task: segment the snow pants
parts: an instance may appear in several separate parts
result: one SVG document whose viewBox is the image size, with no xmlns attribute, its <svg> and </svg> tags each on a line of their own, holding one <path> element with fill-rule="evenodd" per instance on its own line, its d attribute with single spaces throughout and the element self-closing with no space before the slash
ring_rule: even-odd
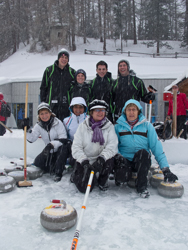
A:
<svg viewBox="0 0 188 250">
<path fill-rule="evenodd" d="M 84 174 L 84 169 L 81 165 L 80 163 L 76 162 L 75 170 L 73 178 L 73 181 L 80 192 L 85 193 L 87 188 L 88 183 L 91 171 L 90 169 L 85 173 Z M 90 191 L 92 191 L 92 190 L 96 184 L 97 185 L 104 186 L 107 181 L 110 174 L 112 170 L 114 163 L 114 158 L 108 159 L 105 163 L 103 167 L 103 171 L 100 173 L 98 177 L 97 176 L 95 172 L 93 180 L 92 182 Z M 84 177 L 85 175 L 85 179 Z"/>
<path fill-rule="evenodd" d="M 130 171 L 133 172 L 137 172 L 137 178 L 135 182 L 136 186 L 136 188 L 139 193 L 143 191 L 147 188 L 148 181 L 147 179 L 148 171 L 151 165 L 151 158 L 149 153 L 144 149 L 137 151 L 134 156 L 133 161 L 130 161 L 124 158 L 124 162 L 125 166 L 124 168 L 120 168 L 117 166 L 116 165 L 114 169 L 115 181 L 118 182 L 122 183 L 122 180 L 127 181 L 130 179 L 131 175 L 130 176 Z M 128 179 L 127 177 L 128 175 Z"/>
<path fill-rule="evenodd" d="M 0 136 L 3 136 L 6 132 L 6 128 L 2 125 L 0 123 Z M 4 124 L 7 122 L 4 121 L 0 121 Z"/>
<path fill-rule="evenodd" d="M 177 136 L 178 136 L 181 130 L 184 129 L 184 130 L 180 137 L 186 139 L 187 139 L 187 134 L 185 122 L 186 122 L 186 116 L 184 115 L 179 115 L 181 116 L 177 116 Z"/>
<path fill-rule="evenodd" d="M 42 169 L 44 172 L 52 174 L 62 175 L 63 171 L 64 171 L 66 162 L 68 157 L 70 157 L 71 153 L 71 143 L 70 141 L 67 143 L 63 143 L 63 145 L 59 147 L 57 152 L 52 153 L 48 152 L 49 153 L 44 152 L 44 150 L 36 157 L 34 161 L 34 165 Z"/>
</svg>

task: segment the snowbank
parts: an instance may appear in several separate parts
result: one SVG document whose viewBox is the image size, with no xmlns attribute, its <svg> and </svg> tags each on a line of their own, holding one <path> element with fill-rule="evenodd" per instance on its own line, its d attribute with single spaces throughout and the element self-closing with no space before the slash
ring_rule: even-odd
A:
<svg viewBox="0 0 188 250">
<path fill-rule="evenodd" d="M 0 152 L 0 157 L 4 156 L 6 157 L 10 157 L 14 158 L 15 157 L 19 158 L 24 156 L 24 134 L 23 130 L 17 129 L 12 129 L 13 133 L 10 133 L 8 130 L 5 135 L 0 137 L 0 143 L 1 147 Z M 44 147 L 44 143 L 42 139 L 40 137 L 35 143 L 31 143 L 27 142 L 27 156 L 34 159 L 42 150 Z"/>
<path fill-rule="evenodd" d="M 17 129 L 12 129 L 13 133 L 7 132 L 4 136 L 0 137 L 0 145 L 3 145 L 0 150 L 0 157 L 4 156 L 9 157 L 19 157 L 17 158 L 23 157 L 24 153 L 24 135 L 23 130 Z M 188 164 L 188 157 L 187 153 L 188 145 L 188 140 L 173 138 L 172 139 L 164 141 L 165 142 L 161 141 L 163 146 L 164 151 L 167 157 L 169 164 L 175 164 L 179 163 L 184 164 Z M 42 150 L 44 147 L 44 143 L 40 137 L 36 142 L 32 143 L 27 142 L 27 156 L 34 159 Z M 153 156 L 152 157 L 153 162 L 156 162 Z"/>
</svg>

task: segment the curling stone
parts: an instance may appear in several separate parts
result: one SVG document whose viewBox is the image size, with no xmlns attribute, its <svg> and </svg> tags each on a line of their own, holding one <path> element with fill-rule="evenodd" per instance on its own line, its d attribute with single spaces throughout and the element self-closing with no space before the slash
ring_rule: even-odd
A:
<svg viewBox="0 0 188 250">
<path fill-rule="evenodd" d="M 53 203 L 49 206 L 42 210 L 44 211 L 41 212 L 40 219 L 41 225 L 46 229 L 50 231 L 59 232 L 65 231 L 72 227 L 76 224 L 77 220 L 77 213 L 75 209 L 70 205 L 69 205 L 64 202 L 63 204 L 55 204 Z"/>
<path fill-rule="evenodd" d="M 7 176 L 0 176 L 0 193 L 4 193 L 12 191 L 14 189 L 16 182 L 13 177 Z"/>
<path fill-rule="evenodd" d="M 162 170 L 159 168 L 155 168 L 157 169 L 153 169 L 151 172 L 149 169 L 148 174 L 148 180 L 150 183 L 152 175 L 161 174 L 163 174 Z"/>
<path fill-rule="evenodd" d="M 135 188 L 135 181 L 137 177 L 137 172 L 132 172 L 132 177 L 131 178 L 127 183 L 128 186 L 132 188 Z"/>
<path fill-rule="evenodd" d="M 6 176 L 7 174 L 4 169 L 0 169 L 0 176 Z"/>
<path fill-rule="evenodd" d="M 179 198 L 183 195 L 184 191 L 184 189 L 183 185 L 177 182 L 171 183 L 162 181 L 158 186 L 157 189 L 159 194 L 162 196 L 169 198 Z"/>
<path fill-rule="evenodd" d="M 28 167 L 27 168 L 27 173 L 29 180 L 34 180 L 38 178 L 42 177 L 43 173 L 42 169 L 33 165 Z"/>
<path fill-rule="evenodd" d="M 15 164 L 11 164 L 13 165 L 8 166 L 5 168 L 4 169 L 7 174 L 14 171 L 23 171 L 23 166 L 18 166 Z"/>
<path fill-rule="evenodd" d="M 164 180 L 164 175 L 162 174 L 154 174 L 156 175 L 152 175 L 150 179 L 150 183 L 153 188 L 157 188 L 160 183 L 160 182 Z"/>
<path fill-rule="evenodd" d="M 149 170 L 151 173 L 151 175 L 153 175 L 155 171 L 159 170 L 160 169 L 158 164 L 152 164 Z"/>
<path fill-rule="evenodd" d="M 17 184 L 19 181 L 24 181 L 24 171 L 11 171 L 13 172 L 9 172 L 8 175 L 9 176 L 13 177 L 15 180 Z M 29 177 L 26 178 L 29 179 Z"/>
</svg>

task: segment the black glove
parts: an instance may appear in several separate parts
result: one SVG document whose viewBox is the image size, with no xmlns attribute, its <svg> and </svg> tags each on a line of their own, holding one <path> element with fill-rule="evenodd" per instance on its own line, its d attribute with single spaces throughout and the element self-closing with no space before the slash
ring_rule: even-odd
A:
<svg viewBox="0 0 188 250">
<path fill-rule="evenodd" d="M 104 166 L 105 160 L 103 157 L 99 156 L 95 162 L 94 161 L 93 166 L 95 170 L 95 172 L 97 172 L 101 173 L 101 171 L 102 171 Z"/>
<path fill-rule="evenodd" d="M 43 150 L 43 154 L 46 156 L 49 154 L 51 149 L 54 149 L 54 146 L 50 143 L 48 144 L 47 145 Z"/>
<path fill-rule="evenodd" d="M 124 157 L 120 154 L 116 154 L 114 158 L 114 163 L 116 166 L 120 166 L 123 162 L 124 165 Z"/>
<path fill-rule="evenodd" d="M 88 172 L 89 174 L 89 171 L 94 171 L 94 169 L 92 165 L 90 165 L 88 160 L 84 160 L 81 164 L 81 165 L 84 169 L 84 174 L 83 175 L 82 182 L 83 184 L 86 178 Z"/>
<path fill-rule="evenodd" d="M 172 173 L 168 167 L 164 167 L 166 168 L 162 169 L 164 176 L 164 181 L 167 182 L 174 182 L 179 179 L 178 178 L 175 174 Z"/>
<path fill-rule="evenodd" d="M 155 94 L 151 92 L 150 92 L 147 94 L 147 98 L 149 102 L 151 99 L 152 103 L 155 99 Z"/>
<path fill-rule="evenodd" d="M 24 127 L 26 126 L 28 131 L 29 127 L 30 129 L 29 121 L 30 123 L 29 118 L 24 118 L 21 122 L 21 126 L 24 131 Z"/>
</svg>

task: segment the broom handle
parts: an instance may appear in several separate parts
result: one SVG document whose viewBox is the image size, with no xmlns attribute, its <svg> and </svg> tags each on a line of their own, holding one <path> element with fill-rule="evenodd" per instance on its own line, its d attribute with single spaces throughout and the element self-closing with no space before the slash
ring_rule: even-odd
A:
<svg viewBox="0 0 188 250">
<path fill-rule="evenodd" d="M 12 129 L 11 131 L 5 124 L 0 121 L 0 124 L 3 126 L 12 133 Z"/>
<path fill-rule="evenodd" d="M 72 243 L 71 248 L 70 250 L 76 250 L 77 248 L 78 241 L 81 227 L 82 220 L 84 212 L 86 209 L 86 204 L 89 194 L 94 175 L 94 171 L 91 171 L 87 187 L 84 198 L 84 200 L 81 210 L 81 212 L 78 222 L 74 236 Z"/>
<path fill-rule="evenodd" d="M 26 138 L 27 126 L 25 126 L 24 129 L 24 180 L 25 180 L 27 179 L 26 172 L 27 161 L 26 160 Z M 27 112 L 28 96 L 28 82 L 26 85 L 26 89 L 25 104 L 25 118 L 27 118 Z"/>
</svg>

